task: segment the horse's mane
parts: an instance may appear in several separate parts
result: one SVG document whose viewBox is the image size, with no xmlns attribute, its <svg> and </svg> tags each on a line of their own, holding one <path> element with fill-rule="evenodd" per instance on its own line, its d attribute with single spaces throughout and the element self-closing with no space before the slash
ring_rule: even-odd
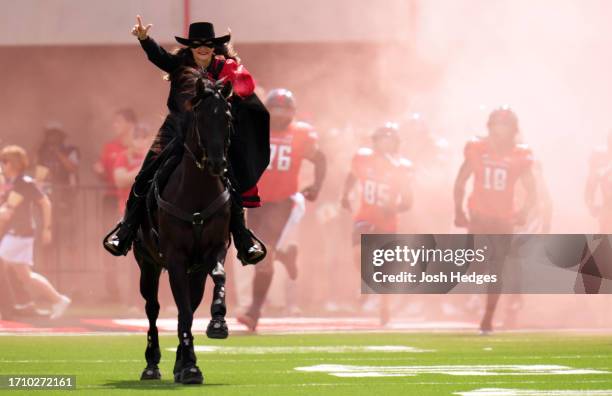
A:
<svg viewBox="0 0 612 396">
<path fill-rule="evenodd" d="M 214 82 L 208 79 L 206 70 L 187 66 L 180 68 L 172 74 L 172 78 L 178 86 L 178 99 L 182 104 L 186 111 L 179 115 L 176 115 L 176 124 L 179 128 L 179 130 L 183 130 L 185 126 L 189 124 L 192 120 L 191 101 L 196 94 L 196 89 L 197 81 L 201 79 L 205 89 L 215 92 L 220 92 L 223 87 L 223 80 L 221 80 Z"/>
<path fill-rule="evenodd" d="M 172 77 L 175 80 L 179 87 L 179 92 L 183 95 L 188 95 L 192 97 L 195 95 L 196 83 L 201 78 L 206 88 L 210 88 L 213 89 L 218 88 L 217 84 L 209 80 L 206 76 L 206 70 L 190 67 L 180 67 Z"/>
</svg>

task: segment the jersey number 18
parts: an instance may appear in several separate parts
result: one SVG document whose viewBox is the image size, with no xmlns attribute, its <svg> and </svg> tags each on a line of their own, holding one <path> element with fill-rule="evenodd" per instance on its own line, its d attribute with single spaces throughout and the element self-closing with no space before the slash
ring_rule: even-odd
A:
<svg viewBox="0 0 612 396">
<path fill-rule="evenodd" d="M 500 168 L 485 166 L 484 171 L 484 188 L 488 190 L 502 191 L 506 189 L 507 174 L 507 170 L 504 168 Z"/>
</svg>

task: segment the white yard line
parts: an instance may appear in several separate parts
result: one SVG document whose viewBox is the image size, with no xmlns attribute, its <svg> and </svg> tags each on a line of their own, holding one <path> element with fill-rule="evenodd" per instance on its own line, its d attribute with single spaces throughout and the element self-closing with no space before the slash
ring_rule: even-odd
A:
<svg viewBox="0 0 612 396">
<path fill-rule="evenodd" d="M 380 352 L 387 353 L 416 353 L 435 352 L 435 350 L 429 349 L 422 349 L 410 346 L 400 345 L 360 346 L 352 346 L 350 345 L 340 346 L 248 346 L 230 347 L 218 346 L 196 345 L 195 352 L 207 353 L 230 354 L 290 354 L 297 353 L 301 354 L 310 353 L 376 353 Z M 167 351 L 176 352 L 176 347 L 166 348 Z"/>
<path fill-rule="evenodd" d="M 482 388 L 476 390 L 465 392 L 457 392 L 453 395 L 468 396 L 612 396 L 612 389 L 606 390 L 533 390 L 515 389 L 493 388 Z"/>
<path fill-rule="evenodd" d="M 608 371 L 582 368 L 572 368 L 567 366 L 553 365 L 441 365 L 415 366 L 371 366 L 322 364 L 313 366 L 295 367 L 296 371 L 325 373 L 332 376 L 345 378 L 380 377 L 397 377 L 416 376 L 420 374 L 441 374 L 455 376 L 514 376 L 537 375 L 576 375 L 599 374 L 608 374 Z"/>
</svg>

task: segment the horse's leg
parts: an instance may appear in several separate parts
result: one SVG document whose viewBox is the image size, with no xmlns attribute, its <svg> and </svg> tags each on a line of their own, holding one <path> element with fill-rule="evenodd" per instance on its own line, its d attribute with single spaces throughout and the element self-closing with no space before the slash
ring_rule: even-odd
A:
<svg viewBox="0 0 612 396">
<path fill-rule="evenodd" d="M 203 298 L 204 292 L 207 273 L 206 270 L 209 266 L 204 266 L 206 267 L 199 270 L 190 274 L 190 299 L 192 311 L 195 313 L 201 302 Z"/>
<path fill-rule="evenodd" d="M 224 339 L 228 337 L 228 328 L 225 319 L 227 309 L 225 299 L 226 292 L 225 287 L 226 276 L 224 267 L 224 263 L 227 251 L 225 247 L 221 248 L 216 256 L 216 262 L 209 274 L 213 281 L 214 285 L 213 298 L 211 306 L 211 319 L 207 328 L 206 333 L 209 338 L 220 339 Z"/>
<path fill-rule="evenodd" d="M 175 363 L 174 374 L 175 382 L 180 382 L 184 384 L 199 384 L 203 382 L 203 377 L 201 372 L 196 365 L 196 358 L 191 330 L 193 319 L 193 312 L 191 303 L 190 282 L 189 275 L 187 272 L 189 262 L 185 255 L 177 252 L 165 255 L 167 263 L 171 289 L 178 311 L 178 331 L 179 345 L 177 348 L 177 359 Z"/>
<path fill-rule="evenodd" d="M 145 309 L 149 323 L 149 328 L 147 334 L 147 347 L 145 351 L 145 357 L 147 362 L 147 366 L 141 376 L 141 380 L 156 379 L 161 379 L 161 375 L 158 365 L 161 358 L 156 321 L 159 315 L 160 306 L 158 300 L 159 281 L 161 270 L 156 264 L 144 257 L 145 253 L 141 251 L 137 244 L 134 245 L 134 254 L 140 268 L 140 292 L 145 301 Z"/>
</svg>

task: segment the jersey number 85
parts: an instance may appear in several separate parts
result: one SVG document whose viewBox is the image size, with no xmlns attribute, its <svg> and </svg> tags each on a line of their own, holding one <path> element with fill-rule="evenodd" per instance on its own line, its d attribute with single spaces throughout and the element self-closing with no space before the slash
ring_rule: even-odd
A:
<svg viewBox="0 0 612 396">
<path fill-rule="evenodd" d="M 377 183 L 371 180 L 365 180 L 363 186 L 364 201 L 368 204 L 371 205 L 385 206 L 388 204 L 390 197 L 390 188 L 387 184 Z"/>
</svg>

